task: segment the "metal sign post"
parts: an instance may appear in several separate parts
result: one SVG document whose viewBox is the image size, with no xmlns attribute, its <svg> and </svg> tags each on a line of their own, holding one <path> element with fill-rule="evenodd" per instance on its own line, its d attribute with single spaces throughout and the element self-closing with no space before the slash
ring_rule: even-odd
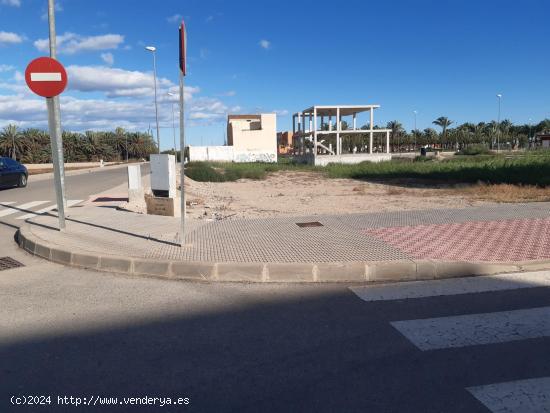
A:
<svg viewBox="0 0 550 413">
<path fill-rule="evenodd" d="M 185 189 L 184 185 L 185 179 L 185 160 L 184 156 L 185 152 L 185 141 L 184 118 L 184 78 L 186 74 L 186 43 L 187 41 L 184 21 L 182 20 L 179 30 L 179 80 L 180 94 L 179 98 L 180 108 L 179 118 L 180 124 L 180 160 L 181 164 L 180 171 L 180 182 L 181 188 L 180 192 L 181 212 L 180 242 L 180 246 L 184 247 L 185 237 L 185 218 L 186 214 L 185 193 Z"/>
<path fill-rule="evenodd" d="M 56 59 L 56 40 L 54 6 L 54 0 L 48 0 L 49 35 L 50 57 L 44 57 L 38 58 L 29 63 L 25 72 L 25 80 L 30 89 L 35 93 L 46 98 L 48 114 L 48 121 L 52 155 L 52 159 L 54 174 L 54 181 L 59 222 L 59 228 L 61 231 L 65 229 L 65 215 L 66 203 L 64 177 L 63 149 L 60 116 L 60 107 L 58 95 L 63 92 L 67 84 L 67 75 L 65 69 Z"/>
<path fill-rule="evenodd" d="M 65 212 L 66 202 L 64 177 L 64 167 L 63 149 L 60 116 L 60 105 L 58 96 L 47 98 L 48 116 L 49 128 L 52 151 L 52 160 L 54 172 L 54 178 L 57 206 L 60 230 L 65 230 Z M 56 59 L 56 41 L 55 18 L 55 9 L 54 0 L 48 0 L 49 39 L 50 55 L 51 59 Z"/>
</svg>

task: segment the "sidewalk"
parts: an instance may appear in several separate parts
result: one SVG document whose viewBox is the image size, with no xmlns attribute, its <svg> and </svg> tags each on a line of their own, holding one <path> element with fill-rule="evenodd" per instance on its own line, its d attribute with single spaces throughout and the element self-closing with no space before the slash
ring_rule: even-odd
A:
<svg viewBox="0 0 550 413">
<path fill-rule="evenodd" d="M 486 207 L 343 215 L 324 215 L 286 218 L 210 221 L 187 220 L 185 247 L 178 245 L 179 219 L 135 214 L 108 207 L 86 206 L 72 209 L 65 232 L 56 231 L 57 218 L 54 214 L 35 217 L 20 229 L 20 244 L 28 251 L 57 262 L 83 267 L 118 272 L 180 278 L 235 281 L 393 281 L 487 274 L 530 269 L 550 268 L 550 203 L 508 204 Z M 303 228 L 296 224 L 311 223 Z"/>
</svg>

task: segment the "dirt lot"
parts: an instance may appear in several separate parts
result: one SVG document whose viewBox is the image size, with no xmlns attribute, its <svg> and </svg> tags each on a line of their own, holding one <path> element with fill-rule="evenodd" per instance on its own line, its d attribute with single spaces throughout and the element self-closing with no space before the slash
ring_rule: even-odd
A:
<svg viewBox="0 0 550 413">
<path fill-rule="evenodd" d="M 190 217 L 196 219 L 213 219 L 253 218 L 300 215 L 337 214 L 438 208 L 457 208 L 487 204 L 495 200 L 491 197 L 486 197 L 487 190 L 478 189 L 480 186 L 455 188 L 446 186 L 425 186 L 409 183 L 405 185 L 391 185 L 358 181 L 349 179 L 328 179 L 318 173 L 285 171 L 271 174 L 264 180 L 241 180 L 234 182 L 215 183 L 197 182 L 186 179 L 188 211 Z"/>
</svg>

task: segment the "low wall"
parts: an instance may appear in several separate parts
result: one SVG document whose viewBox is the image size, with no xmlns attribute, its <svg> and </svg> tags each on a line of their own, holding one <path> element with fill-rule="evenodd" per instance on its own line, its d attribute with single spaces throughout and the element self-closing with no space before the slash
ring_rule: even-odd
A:
<svg viewBox="0 0 550 413">
<path fill-rule="evenodd" d="M 388 161 L 392 159 L 392 154 L 382 153 L 377 153 L 373 154 L 357 154 L 335 155 L 316 155 L 314 163 L 317 166 L 325 166 L 331 163 L 351 164 L 355 164 L 360 163 L 365 161 L 379 163 L 377 162 Z"/>
<path fill-rule="evenodd" d="M 232 146 L 189 146 L 189 155 L 190 161 L 208 161 L 231 162 L 277 162 L 277 156 L 276 152 L 254 151 L 247 151 L 237 150 Z"/>
<path fill-rule="evenodd" d="M 189 146 L 189 157 L 190 161 L 221 161 L 232 162 L 234 157 L 234 151 L 232 146 Z"/>
</svg>

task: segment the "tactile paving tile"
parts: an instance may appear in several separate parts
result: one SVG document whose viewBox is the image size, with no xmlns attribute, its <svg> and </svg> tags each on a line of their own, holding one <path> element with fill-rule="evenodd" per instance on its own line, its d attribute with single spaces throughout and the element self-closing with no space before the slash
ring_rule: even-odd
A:
<svg viewBox="0 0 550 413">
<path fill-rule="evenodd" d="M 405 252 L 415 258 L 428 258 L 454 260 L 500 261 L 518 261 L 550 258 L 550 218 L 540 219 L 524 219 L 489 221 L 479 221 L 460 223 L 410 226 L 369 229 L 363 230 L 366 235 L 377 237 L 382 240 Z"/>
</svg>

